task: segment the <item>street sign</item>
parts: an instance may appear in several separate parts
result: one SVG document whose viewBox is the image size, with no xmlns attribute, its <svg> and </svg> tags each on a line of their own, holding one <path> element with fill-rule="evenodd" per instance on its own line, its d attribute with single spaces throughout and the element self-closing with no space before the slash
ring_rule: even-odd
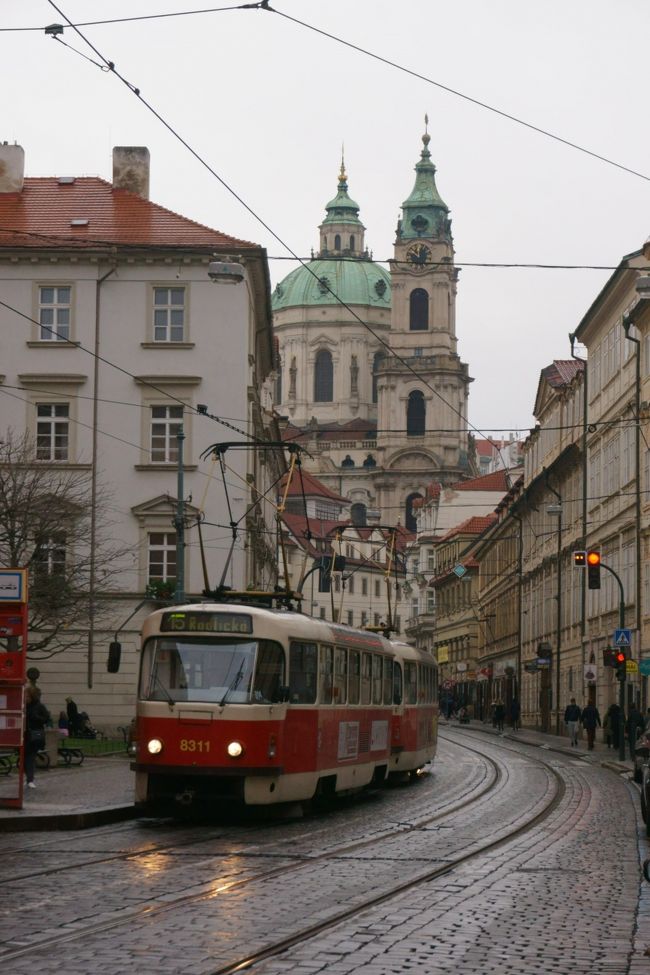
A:
<svg viewBox="0 0 650 975">
<path fill-rule="evenodd" d="M 466 574 L 467 570 L 462 564 L 459 563 L 454 566 L 453 571 L 456 576 L 460 579 Z"/>
<path fill-rule="evenodd" d="M 639 673 L 643 676 L 650 676 L 650 658 L 644 658 L 639 661 Z"/>
<path fill-rule="evenodd" d="M 631 643 L 631 630 L 627 628 L 622 629 L 616 629 L 614 637 L 614 644 L 618 647 L 630 647 Z"/>
<path fill-rule="evenodd" d="M 536 657 L 536 664 L 538 668 L 546 668 L 550 667 L 551 662 L 549 658 Z"/>
<path fill-rule="evenodd" d="M 634 674 L 638 673 L 639 669 L 637 661 L 630 659 L 626 659 L 626 670 L 627 674 Z"/>
</svg>

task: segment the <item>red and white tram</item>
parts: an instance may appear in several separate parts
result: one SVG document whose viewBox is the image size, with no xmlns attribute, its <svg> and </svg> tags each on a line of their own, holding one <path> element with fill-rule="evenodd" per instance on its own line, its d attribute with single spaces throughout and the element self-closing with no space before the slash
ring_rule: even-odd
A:
<svg viewBox="0 0 650 975">
<path fill-rule="evenodd" d="M 145 811 L 194 804 L 203 807 L 234 800 L 253 806 L 307 800 L 315 796 L 350 792 L 383 782 L 390 775 L 412 773 L 433 760 L 436 749 L 438 713 L 437 663 L 426 653 L 374 633 L 322 621 L 292 611 L 210 602 L 158 610 L 144 622 L 135 734 L 136 804 Z"/>
</svg>

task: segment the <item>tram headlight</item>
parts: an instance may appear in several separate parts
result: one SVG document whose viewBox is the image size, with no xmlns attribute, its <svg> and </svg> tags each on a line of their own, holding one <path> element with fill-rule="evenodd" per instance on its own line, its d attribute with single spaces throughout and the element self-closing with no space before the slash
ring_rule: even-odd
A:
<svg viewBox="0 0 650 975">
<path fill-rule="evenodd" d="M 227 751 L 228 755 L 232 758 L 238 758 L 242 756 L 244 751 L 243 745 L 238 741 L 231 741 L 227 746 Z"/>
<path fill-rule="evenodd" d="M 155 755 L 161 753 L 163 748 L 163 744 L 161 740 L 156 738 L 152 738 L 147 743 L 147 750 L 150 754 Z"/>
</svg>

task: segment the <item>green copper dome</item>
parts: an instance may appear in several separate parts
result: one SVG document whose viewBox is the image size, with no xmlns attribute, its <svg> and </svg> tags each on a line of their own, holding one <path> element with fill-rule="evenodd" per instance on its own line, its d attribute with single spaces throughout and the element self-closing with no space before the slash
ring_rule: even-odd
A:
<svg viewBox="0 0 650 975">
<path fill-rule="evenodd" d="M 431 154 L 428 147 L 431 138 L 427 130 L 422 137 L 423 147 L 420 160 L 415 166 L 416 174 L 415 184 L 409 196 L 402 204 L 403 215 L 398 225 L 398 239 L 409 239 L 422 237 L 433 238 L 438 237 L 451 241 L 451 222 L 448 217 L 449 209 L 440 196 L 436 186 L 435 177 L 436 167 L 431 161 Z M 425 115 L 425 121 L 428 125 L 428 119 Z"/>
<path fill-rule="evenodd" d="M 338 305 L 337 297 L 346 304 L 374 306 L 389 309 L 391 304 L 390 275 L 385 269 L 370 260 L 354 259 L 340 260 L 330 258 L 311 260 L 307 266 L 297 268 L 275 287 L 272 297 L 273 311 L 299 306 Z"/>
<path fill-rule="evenodd" d="M 326 204 L 327 215 L 323 222 L 323 226 L 330 224 L 340 224 L 353 225 L 363 227 L 359 218 L 359 205 L 349 197 L 347 179 L 343 162 L 342 161 L 339 177 L 337 192 L 336 196 Z"/>
</svg>

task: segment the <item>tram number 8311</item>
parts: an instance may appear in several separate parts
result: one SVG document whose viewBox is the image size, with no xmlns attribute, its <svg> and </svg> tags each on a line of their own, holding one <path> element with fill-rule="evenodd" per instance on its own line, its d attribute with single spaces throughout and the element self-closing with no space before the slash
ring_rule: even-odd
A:
<svg viewBox="0 0 650 975">
<path fill-rule="evenodd" d="M 180 739 L 179 747 L 182 752 L 204 752 L 206 753 L 210 751 L 210 741 L 190 739 Z"/>
</svg>

